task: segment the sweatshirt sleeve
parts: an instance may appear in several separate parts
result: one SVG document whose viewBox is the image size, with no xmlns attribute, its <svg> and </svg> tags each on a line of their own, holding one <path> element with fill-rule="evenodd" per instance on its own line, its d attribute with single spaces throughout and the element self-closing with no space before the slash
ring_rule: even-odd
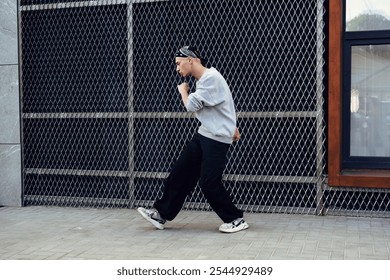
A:
<svg viewBox="0 0 390 280">
<path fill-rule="evenodd" d="M 191 112 L 195 112 L 200 110 L 204 107 L 211 107 L 216 106 L 224 102 L 224 97 L 221 91 L 217 91 L 218 84 L 215 82 L 218 81 L 211 76 L 207 76 L 201 83 L 197 84 L 197 88 L 196 91 L 190 94 L 187 101 L 186 106 L 187 111 Z"/>
</svg>

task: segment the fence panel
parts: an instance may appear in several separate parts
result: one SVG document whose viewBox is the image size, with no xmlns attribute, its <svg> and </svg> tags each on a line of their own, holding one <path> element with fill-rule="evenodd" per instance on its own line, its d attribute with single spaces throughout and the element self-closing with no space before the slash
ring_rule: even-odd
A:
<svg viewBox="0 0 390 280">
<path fill-rule="evenodd" d="M 263 212 L 323 214 L 368 213 L 385 216 L 389 210 L 388 193 L 384 191 L 365 192 L 354 189 L 329 189 L 326 185 L 324 98 L 325 94 L 325 0 L 227 0 L 180 0 L 176 1 L 114 0 L 80 1 L 70 0 L 19 0 L 19 12 L 23 129 L 23 163 L 24 200 L 26 205 L 44 205 L 110 207 L 125 207 L 148 206 L 160 195 L 171 166 L 199 124 L 192 114 L 186 113 L 175 87 L 182 79 L 175 73 L 174 54 L 178 47 L 185 45 L 196 45 L 209 60 L 208 65 L 217 68 L 225 77 L 231 88 L 236 105 L 242 139 L 230 148 L 224 180 L 236 203 L 246 211 Z M 184 204 L 187 209 L 208 211 L 209 207 L 198 186 Z M 194 78 L 188 80 L 193 91 L 195 84 Z"/>
</svg>

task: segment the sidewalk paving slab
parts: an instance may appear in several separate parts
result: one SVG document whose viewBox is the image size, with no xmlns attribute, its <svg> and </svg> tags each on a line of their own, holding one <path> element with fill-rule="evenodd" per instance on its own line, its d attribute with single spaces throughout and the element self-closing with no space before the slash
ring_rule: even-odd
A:
<svg viewBox="0 0 390 280">
<path fill-rule="evenodd" d="M 31 206 L 27 207 L 0 207 L 0 260 L 79 260 L 160 259 L 209 260 L 224 259 L 252 260 L 259 259 L 286 260 L 296 259 L 301 260 L 342 260 L 346 259 L 355 260 L 363 259 L 390 260 L 390 220 L 386 218 L 379 218 L 336 216 L 323 216 L 288 214 L 245 213 L 245 218 L 251 227 L 247 230 L 232 234 L 224 234 L 217 231 L 221 222 L 214 212 L 192 211 L 182 211 L 174 221 L 166 223 L 166 230 L 157 230 L 147 222 L 133 209 L 107 209 Z"/>
</svg>

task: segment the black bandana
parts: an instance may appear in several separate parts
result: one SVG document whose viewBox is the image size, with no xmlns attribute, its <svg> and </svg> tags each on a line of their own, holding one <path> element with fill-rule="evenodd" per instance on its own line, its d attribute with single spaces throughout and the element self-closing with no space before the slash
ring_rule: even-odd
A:
<svg viewBox="0 0 390 280">
<path fill-rule="evenodd" d="M 206 61 L 206 60 L 202 58 L 199 52 L 196 48 L 188 46 L 185 46 L 181 48 L 176 52 L 175 57 L 190 57 L 200 59 L 202 64 L 204 65 Z"/>
<path fill-rule="evenodd" d="M 184 57 L 201 58 L 199 52 L 194 48 L 187 46 L 180 48 L 176 53 L 176 57 Z"/>
</svg>

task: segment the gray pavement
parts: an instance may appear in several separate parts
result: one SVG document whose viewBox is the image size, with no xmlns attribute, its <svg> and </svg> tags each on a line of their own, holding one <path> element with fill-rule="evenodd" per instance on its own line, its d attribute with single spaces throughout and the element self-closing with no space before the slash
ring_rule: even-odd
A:
<svg viewBox="0 0 390 280">
<path fill-rule="evenodd" d="M 167 223 L 165 230 L 156 230 L 150 225 L 133 209 L 98 209 L 47 207 L 0 207 L 0 260 L 64 260 L 107 260 L 146 259 L 219 260 L 238 259 L 253 260 L 257 259 L 276 260 L 294 259 L 299 260 L 326 260 L 330 259 L 343 260 L 358 260 L 363 259 L 390 260 L 390 220 L 385 218 L 348 217 L 250 213 L 246 213 L 245 217 L 250 226 L 248 230 L 232 234 L 224 234 L 217 231 L 221 222 L 214 212 L 182 211 L 174 221 Z"/>
</svg>

